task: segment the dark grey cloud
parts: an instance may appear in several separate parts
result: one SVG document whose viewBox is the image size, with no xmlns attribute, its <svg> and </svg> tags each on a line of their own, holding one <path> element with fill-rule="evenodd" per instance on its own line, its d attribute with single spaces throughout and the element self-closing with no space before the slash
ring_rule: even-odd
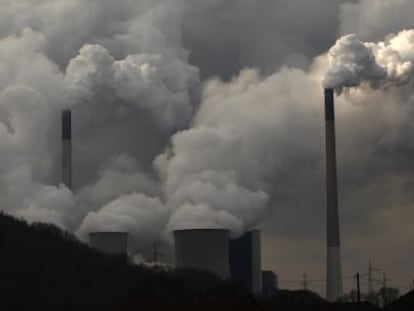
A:
<svg viewBox="0 0 414 311">
<path fill-rule="evenodd" d="M 184 43 L 191 51 L 190 61 L 201 69 L 202 77 L 217 75 L 227 79 L 236 74 L 244 67 L 259 67 L 266 73 L 271 73 L 283 66 L 297 66 L 305 68 L 311 64 L 314 57 L 325 51 L 335 42 L 339 20 L 339 4 L 345 2 L 340 0 L 330 1 L 319 0 L 313 1 L 298 0 L 294 1 L 273 1 L 261 0 L 253 2 L 247 0 L 237 1 L 211 1 L 207 4 L 200 1 L 191 1 L 191 11 L 184 19 Z"/>
<path fill-rule="evenodd" d="M 414 27 L 414 23 L 411 18 L 414 9 L 410 0 L 392 1 L 358 0 L 360 1 L 346 2 L 341 6 L 340 15 L 340 25 L 339 30 L 341 34 L 355 33 L 363 40 L 370 40 L 379 41 L 389 34 L 398 32 L 403 29 L 410 29 Z"/>
</svg>

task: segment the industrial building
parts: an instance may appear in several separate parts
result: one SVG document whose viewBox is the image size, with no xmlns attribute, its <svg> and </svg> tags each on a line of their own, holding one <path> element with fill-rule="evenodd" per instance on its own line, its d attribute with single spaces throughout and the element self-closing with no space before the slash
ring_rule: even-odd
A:
<svg viewBox="0 0 414 311">
<path fill-rule="evenodd" d="M 246 233 L 239 238 L 230 241 L 230 258 L 231 278 L 233 283 L 250 294 L 257 294 L 261 292 L 262 288 L 261 261 L 261 253 L 260 230 L 254 230 Z"/>
<path fill-rule="evenodd" d="M 103 253 L 113 255 L 123 255 L 127 256 L 128 246 L 128 232 L 90 232 L 89 235 L 90 245 L 94 248 L 98 250 Z"/>
<path fill-rule="evenodd" d="M 229 254 L 229 230 L 221 229 L 189 229 L 187 230 L 178 230 L 174 231 L 175 249 L 175 268 L 185 268 L 204 269 L 210 271 L 223 279 L 230 279 Z"/>
<path fill-rule="evenodd" d="M 272 271 L 268 270 L 264 270 L 263 272 L 262 270 L 262 293 L 266 295 L 271 295 L 275 293 L 278 289 L 278 276 Z"/>
<path fill-rule="evenodd" d="M 221 229 L 191 229 L 187 230 L 178 230 L 174 231 L 175 246 L 175 268 L 187 268 L 204 269 L 214 273 L 224 279 L 230 279 L 237 286 L 249 293 L 254 294 L 259 294 L 262 289 L 261 260 L 260 231 L 258 230 L 249 231 L 239 238 L 231 240 L 229 238 L 229 230 Z"/>
</svg>

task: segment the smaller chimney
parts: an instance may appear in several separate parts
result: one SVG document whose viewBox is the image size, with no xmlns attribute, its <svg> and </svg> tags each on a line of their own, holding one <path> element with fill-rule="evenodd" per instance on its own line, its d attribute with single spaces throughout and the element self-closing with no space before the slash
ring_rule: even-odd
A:
<svg viewBox="0 0 414 311">
<path fill-rule="evenodd" d="M 62 162 L 61 175 L 62 181 L 68 188 L 72 190 L 72 143 L 71 138 L 72 140 L 71 111 L 69 110 L 63 110 L 61 115 L 62 133 Z"/>
</svg>

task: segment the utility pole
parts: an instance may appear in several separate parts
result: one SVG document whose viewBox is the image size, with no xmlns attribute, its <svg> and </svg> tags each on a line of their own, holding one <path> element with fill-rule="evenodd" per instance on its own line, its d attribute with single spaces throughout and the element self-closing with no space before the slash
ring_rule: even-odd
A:
<svg viewBox="0 0 414 311">
<path fill-rule="evenodd" d="M 382 285 L 383 287 L 381 291 L 383 302 L 382 300 L 383 306 L 386 306 L 390 301 L 390 294 L 388 290 L 387 289 L 387 281 L 391 281 L 391 279 L 389 279 L 386 277 L 386 273 L 384 269 L 383 272 L 383 278 Z"/>
<path fill-rule="evenodd" d="M 360 274 L 358 273 L 356 274 L 357 290 L 357 299 L 358 305 L 360 304 L 361 300 L 360 284 Z"/>
<path fill-rule="evenodd" d="M 386 277 L 386 272 L 387 271 L 383 270 L 383 280 L 382 284 L 383 288 L 387 288 L 387 282 L 392 280 Z"/>
<path fill-rule="evenodd" d="M 373 272 L 375 271 L 379 271 L 379 269 L 375 268 L 372 267 L 371 260 L 369 260 L 368 278 L 368 295 L 374 292 L 373 286 L 373 282 L 376 281 L 380 281 L 378 280 L 373 278 Z"/>
</svg>

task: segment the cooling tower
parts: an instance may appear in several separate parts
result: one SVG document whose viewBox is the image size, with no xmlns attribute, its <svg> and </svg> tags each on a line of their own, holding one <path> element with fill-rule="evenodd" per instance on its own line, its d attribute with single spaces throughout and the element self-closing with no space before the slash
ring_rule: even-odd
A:
<svg viewBox="0 0 414 311">
<path fill-rule="evenodd" d="M 188 230 L 178 230 L 174 231 L 175 247 L 175 268 L 182 268 L 205 269 L 215 274 L 224 279 L 230 279 L 229 258 L 229 231 L 224 229 L 190 229 Z"/>
<path fill-rule="evenodd" d="M 231 278 L 233 283 L 249 293 L 254 294 L 260 293 L 262 289 L 261 268 L 261 255 L 260 234 L 260 230 L 254 230 L 244 234 L 242 237 L 230 241 L 230 260 Z"/>
<path fill-rule="evenodd" d="M 341 261 L 340 240 L 339 221 L 338 202 L 337 179 L 336 156 L 335 127 L 334 104 L 334 93 L 333 89 L 325 89 L 325 116 L 326 152 L 326 193 L 327 215 L 327 299 L 330 301 L 336 301 L 342 294 L 342 274 Z"/>
<path fill-rule="evenodd" d="M 89 235 L 90 245 L 101 252 L 106 254 L 117 255 L 127 255 L 128 237 L 128 232 L 90 232 Z"/>
<path fill-rule="evenodd" d="M 61 115 L 62 135 L 62 156 L 61 181 L 70 189 L 72 189 L 72 145 L 71 138 L 72 140 L 71 119 L 71 110 L 63 110 Z"/>
</svg>

